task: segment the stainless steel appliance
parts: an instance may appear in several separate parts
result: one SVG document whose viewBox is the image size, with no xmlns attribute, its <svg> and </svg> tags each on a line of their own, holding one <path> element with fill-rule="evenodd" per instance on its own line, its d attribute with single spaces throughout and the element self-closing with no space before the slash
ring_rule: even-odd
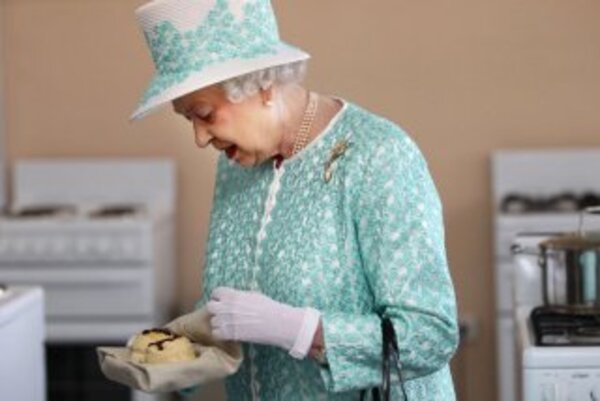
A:
<svg viewBox="0 0 600 401">
<path fill-rule="evenodd" d="M 517 401 L 516 383 L 518 368 L 514 338 L 515 326 L 512 276 L 514 269 L 511 246 L 517 234 L 530 231 L 543 232 L 556 232 L 575 231 L 579 223 L 579 209 L 598 204 L 600 197 L 600 182 L 595 172 L 600 171 L 600 149 L 533 149 L 531 150 L 507 150 L 496 152 L 492 159 L 492 179 L 494 222 L 494 269 L 496 293 L 496 350 L 498 401 Z M 536 306 L 543 303 L 540 293 L 529 290 L 531 296 L 536 297 Z M 590 221 L 589 229 L 597 229 L 599 223 Z M 538 266 L 531 274 L 537 279 L 535 275 L 542 272 Z"/>
<path fill-rule="evenodd" d="M 173 162 L 163 159 L 64 159 L 42 160 L 19 160 L 14 167 L 13 198 L 9 212 L 0 217 L 0 281 L 22 285 L 41 285 L 46 292 L 47 366 L 49 401 L 113 399 L 156 400 L 154 396 L 136 392 L 108 381 L 99 372 L 95 351 L 96 346 L 102 344 L 124 344 L 130 335 L 140 330 L 162 324 L 172 317 L 174 302 L 174 218 L 175 180 Z"/>
<path fill-rule="evenodd" d="M 583 229 L 583 222 L 586 215 L 600 212 L 600 207 L 589 207 L 580 212 L 580 224 L 577 231 L 552 236 L 541 242 L 534 247 L 526 248 L 516 245 L 512 249 L 517 256 L 517 260 L 521 261 L 520 265 L 527 263 L 538 266 L 541 270 L 542 278 L 542 295 L 545 306 L 567 306 L 580 308 L 600 308 L 600 282 L 598 281 L 600 266 L 598 262 L 598 255 L 600 251 L 600 232 L 588 232 Z"/>
</svg>

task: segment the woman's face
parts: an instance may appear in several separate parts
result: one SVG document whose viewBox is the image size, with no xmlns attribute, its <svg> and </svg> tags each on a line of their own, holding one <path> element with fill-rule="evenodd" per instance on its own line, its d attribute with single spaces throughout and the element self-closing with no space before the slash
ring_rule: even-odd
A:
<svg viewBox="0 0 600 401">
<path fill-rule="evenodd" d="M 263 97 L 263 92 L 248 98 L 239 103 L 232 103 L 226 97 L 224 92 L 220 86 L 215 85 L 180 97 L 173 101 L 174 112 L 182 115 L 192 123 L 197 147 L 204 148 L 210 145 L 220 151 L 224 151 L 227 157 L 244 166 L 255 166 L 276 155 L 278 151 L 280 141 L 273 107 L 266 107 Z"/>
</svg>

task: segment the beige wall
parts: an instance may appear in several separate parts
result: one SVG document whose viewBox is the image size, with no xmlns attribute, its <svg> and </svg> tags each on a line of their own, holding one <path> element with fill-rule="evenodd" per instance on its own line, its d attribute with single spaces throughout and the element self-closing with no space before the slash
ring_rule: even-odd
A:
<svg viewBox="0 0 600 401">
<path fill-rule="evenodd" d="M 4 83 L 2 79 L 0 79 L 0 143 L 4 142 L 5 134 L 5 117 L 4 108 L 5 100 Z M 4 16 L 4 5 L 3 0 L 0 0 L 0 60 L 4 52 L 4 28 L 3 24 Z M 3 208 L 6 200 L 5 179 L 5 171 L 0 171 L 0 208 Z M 4 165 L 5 155 L 5 150 L 0 145 L 0 166 Z M 0 63 L 0 78 L 4 76 L 4 67 L 2 63 Z"/>
<path fill-rule="evenodd" d="M 480 335 L 466 350 L 462 381 L 466 384 L 464 401 L 494 400 L 493 313 L 493 280 L 491 266 L 491 212 L 489 190 L 489 154 L 500 147 L 577 146 L 600 145 L 600 78 L 600 2 L 589 0 L 475 1 L 322 0 L 280 1 L 276 1 L 283 37 L 313 53 L 309 85 L 319 91 L 341 95 L 397 121 L 413 135 L 425 153 L 444 202 L 449 257 L 462 312 L 480 319 Z M 4 0 L 5 75 L 7 79 L 8 159 L 32 156 L 172 156 L 179 165 L 178 259 L 179 293 L 182 308 L 189 308 L 199 295 L 201 258 L 212 191 L 215 154 L 194 149 L 189 126 L 166 111 L 131 126 L 126 119 L 152 71 L 143 40 L 134 23 L 132 11 L 142 1 L 125 0 Z"/>
</svg>

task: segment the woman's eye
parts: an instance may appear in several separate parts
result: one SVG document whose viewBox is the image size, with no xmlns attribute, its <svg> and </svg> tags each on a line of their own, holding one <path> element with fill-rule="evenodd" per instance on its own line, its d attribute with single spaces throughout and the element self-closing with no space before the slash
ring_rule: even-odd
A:
<svg viewBox="0 0 600 401">
<path fill-rule="evenodd" d="M 205 122 L 212 122 L 214 114 L 211 108 L 199 108 L 195 110 L 194 109 L 193 113 L 195 117 Z"/>
<path fill-rule="evenodd" d="M 202 120 L 208 123 L 212 123 L 214 120 L 214 114 L 215 113 L 211 112 L 207 114 L 206 114 L 201 117 Z"/>
</svg>

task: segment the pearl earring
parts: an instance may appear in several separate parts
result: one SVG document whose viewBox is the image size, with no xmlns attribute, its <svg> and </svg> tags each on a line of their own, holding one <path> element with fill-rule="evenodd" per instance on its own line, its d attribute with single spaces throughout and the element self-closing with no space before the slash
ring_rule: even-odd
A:
<svg viewBox="0 0 600 401">
<path fill-rule="evenodd" d="M 270 100 L 266 100 L 264 103 L 265 106 L 270 108 L 271 107 L 274 105 L 273 101 L 269 99 Z"/>
</svg>

